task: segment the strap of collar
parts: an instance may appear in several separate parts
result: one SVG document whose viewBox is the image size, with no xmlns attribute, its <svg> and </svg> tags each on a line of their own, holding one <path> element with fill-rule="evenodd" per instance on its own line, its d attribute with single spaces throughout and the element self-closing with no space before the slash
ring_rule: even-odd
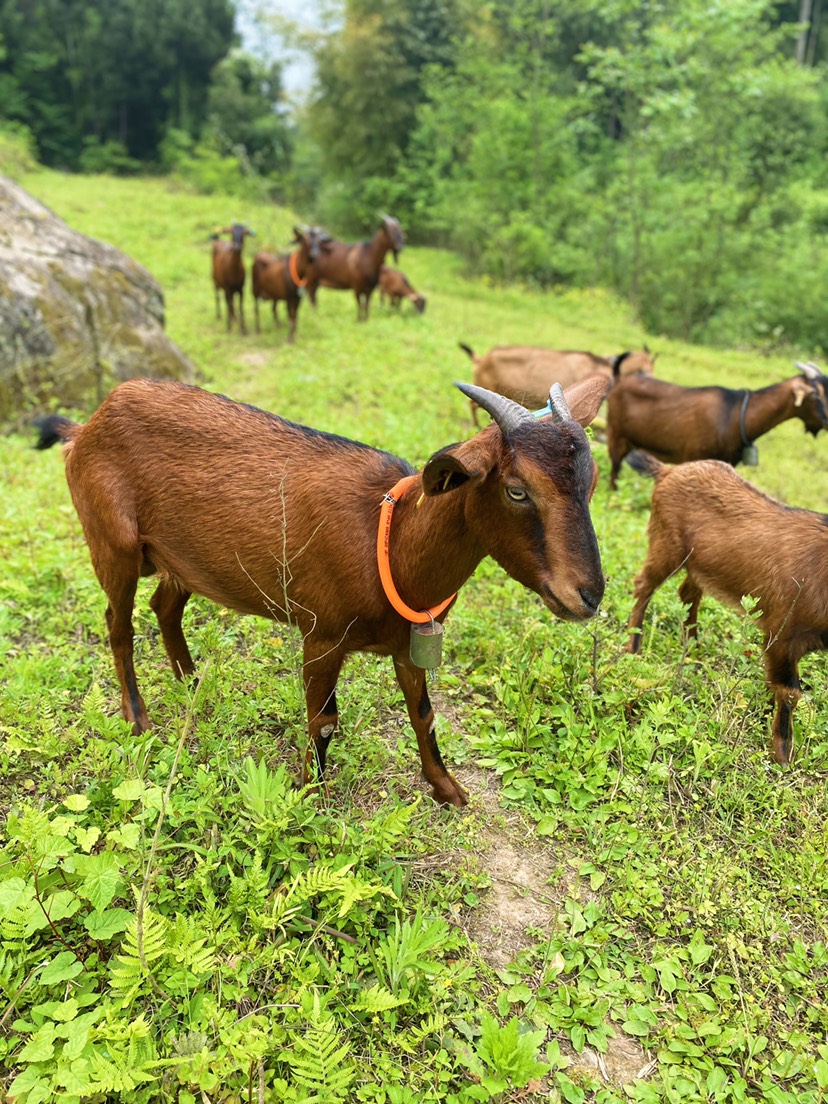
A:
<svg viewBox="0 0 828 1104">
<path fill-rule="evenodd" d="M 393 608 L 404 618 L 411 622 L 421 624 L 430 622 L 446 609 L 456 599 L 456 593 L 438 605 L 426 611 L 417 611 L 410 607 L 401 599 L 393 581 L 390 566 L 389 551 L 391 524 L 394 508 L 402 496 L 413 484 L 417 478 L 416 474 L 401 478 L 391 490 L 383 496 L 381 507 L 377 539 L 377 560 L 380 577 L 384 592 Z"/>
</svg>

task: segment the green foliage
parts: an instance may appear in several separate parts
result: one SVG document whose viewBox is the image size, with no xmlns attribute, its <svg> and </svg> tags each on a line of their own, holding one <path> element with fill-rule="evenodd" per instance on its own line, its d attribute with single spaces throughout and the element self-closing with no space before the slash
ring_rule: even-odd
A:
<svg viewBox="0 0 828 1104">
<path fill-rule="evenodd" d="M 204 121 L 207 88 L 213 66 L 228 51 L 233 35 L 233 7 L 227 0 L 112 0 L 104 5 L 88 0 L 67 4 L 57 0 L 39 0 L 23 5 L 7 0 L 0 5 L 0 39 L 5 51 L 0 57 L 0 110 L 6 118 L 24 123 L 34 135 L 40 159 L 46 163 L 94 171 L 124 171 L 130 159 L 153 160 L 166 127 L 173 124 L 195 135 Z"/>
<path fill-rule="evenodd" d="M 285 117 L 277 114 L 281 93 L 281 71 L 278 65 L 267 66 L 250 56 L 235 51 L 217 65 L 212 75 L 207 104 L 207 120 L 220 154 L 235 156 L 259 175 L 282 173 L 287 169 L 290 158 L 290 130 Z"/>
</svg>

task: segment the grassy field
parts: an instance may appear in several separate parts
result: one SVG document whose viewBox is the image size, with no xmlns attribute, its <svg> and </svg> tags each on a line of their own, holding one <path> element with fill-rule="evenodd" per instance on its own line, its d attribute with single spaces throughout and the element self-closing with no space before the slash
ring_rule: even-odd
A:
<svg viewBox="0 0 828 1104">
<path fill-rule="evenodd" d="M 156 727 L 139 738 L 116 716 L 118 694 L 103 622 L 104 604 L 67 490 L 59 451 L 34 455 L 26 437 L 0 438 L 3 495 L 0 507 L 0 784 L 5 812 L 0 869 L 0 1069 L 14 1101 L 346 1102 L 615 1101 L 819 1102 L 828 1099 L 827 817 L 828 717 L 824 654 L 802 662 L 807 691 L 795 716 L 797 759 L 790 771 L 769 764 L 760 636 L 753 624 L 709 601 L 702 606 L 699 640 L 684 648 L 676 587 L 668 582 L 651 603 L 641 658 L 622 653 L 633 578 L 643 560 L 650 485 L 625 468 L 618 494 L 608 493 L 606 447 L 593 445 L 602 474 L 592 511 L 609 583 L 600 615 L 585 626 L 553 621 L 537 599 L 487 560 L 469 582 L 448 621 L 444 663 L 433 686 L 441 748 L 473 795 L 467 812 L 435 807 L 419 778 L 416 748 L 389 662 L 353 657 L 340 682 L 342 737 L 331 746 L 326 800 L 293 789 L 305 738 L 298 640 L 281 626 L 245 619 L 194 598 L 184 621 L 202 679 L 194 695 L 170 676 L 142 584 L 136 610 L 138 676 Z M 166 181 L 71 177 L 38 171 L 21 183 L 74 226 L 124 249 L 153 273 L 166 290 L 167 330 L 198 366 L 201 384 L 306 423 L 375 444 L 421 465 L 435 449 L 472 433 L 467 402 L 451 385 L 471 374 L 458 340 L 479 350 L 511 341 L 614 353 L 649 342 L 661 376 L 678 382 L 760 386 L 793 374 L 789 358 L 693 347 L 642 333 L 624 305 L 601 291 L 547 294 L 472 281 L 449 252 L 409 248 L 400 265 L 429 302 L 424 316 L 381 309 L 375 297 L 370 322 L 357 325 L 353 296 L 321 290 L 316 313 L 304 303 L 293 348 L 266 317 L 261 335 L 230 333 L 215 319 L 207 237 L 214 225 L 240 217 L 255 226 L 257 247 L 286 248 L 299 213 L 177 191 Z M 792 504 L 825 510 L 828 440 L 807 438 L 798 422 L 763 438 L 754 482 Z"/>
</svg>

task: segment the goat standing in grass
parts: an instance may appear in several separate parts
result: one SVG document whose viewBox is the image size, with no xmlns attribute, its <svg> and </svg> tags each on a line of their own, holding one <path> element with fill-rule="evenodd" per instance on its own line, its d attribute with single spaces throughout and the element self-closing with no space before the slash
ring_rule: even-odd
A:
<svg viewBox="0 0 828 1104">
<path fill-rule="evenodd" d="M 822 429 L 828 429 L 828 380 L 814 364 L 798 364 L 801 374 L 759 390 L 735 390 L 716 386 L 684 387 L 648 376 L 630 376 L 620 379 L 609 394 L 607 402 L 607 443 L 611 462 L 610 485 L 616 490 L 618 473 L 625 455 L 635 448 L 645 450 L 664 462 L 678 464 L 701 459 L 718 459 L 735 466 L 755 440 L 786 420 L 799 417 L 807 431 L 815 435 Z"/>
<path fill-rule="evenodd" d="M 316 293 L 319 286 L 342 290 L 353 289 L 357 301 L 358 321 L 368 320 L 370 298 L 379 281 L 380 270 L 389 249 L 393 254 L 395 262 L 404 245 L 404 235 L 398 219 L 383 215 L 379 228 L 370 240 L 353 243 L 345 243 L 332 238 L 324 241 L 320 255 L 309 269 L 307 291 L 312 305 L 316 307 Z"/>
<path fill-rule="evenodd" d="M 293 233 L 297 249 L 288 256 L 278 256 L 265 252 L 256 253 L 252 266 L 252 290 L 254 305 L 256 333 L 260 333 L 259 300 L 272 301 L 274 322 L 278 323 L 277 304 L 280 300 L 286 302 L 289 319 L 288 343 L 294 343 L 298 311 L 301 300 L 301 291 L 307 283 L 306 272 L 319 255 L 320 243 L 320 231 L 316 227 L 302 230 L 295 227 Z"/>
<path fill-rule="evenodd" d="M 655 478 L 646 562 L 635 581 L 635 603 L 628 623 L 632 633 L 626 650 L 634 653 L 640 650 L 642 622 L 652 594 L 668 577 L 684 569 L 687 575 L 679 590 L 680 600 L 689 607 L 686 623 L 688 635 L 696 634 L 699 605 L 705 591 L 728 605 L 740 607 L 743 595 L 758 599 L 759 623 L 764 635 L 765 678 L 776 705 L 772 728 L 771 758 L 782 765 L 790 762 L 793 746 L 792 713 L 801 695 L 797 664 L 805 654 L 828 647 L 828 515 L 787 507 L 759 491 L 721 461 L 700 461 L 669 468 L 644 452 L 631 452 L 625 459 L 636 471 Z"/>
<path fill-rule="evenodd" d="M 239 307 L 239 324 L 241 333 L 246 333 L 243 310 L 243 297 L 245 278 L 245 269 L 242 254 L 245 237 L 254 236 L 254 231 L 245 224 L 233 223 L 231 227 L 227 227 L 213 234 L 212 271 L 216 303 L 216 318 L 221 319 L 220 296 L 224 292 L 227 308 L 227 331 L 230 332 L 233 320 L 235 319 L 234 298 L 238 295 Z M 231 241 L 224 241 L 219 238 L 219 234 L 231 234 Z"/>
<path fill-rule="evenodd" d="M 476 356 L 468 345 L 460 342 L 460 348 L 472 359 L 474 384 L 505 396 L 532 408 L 543 406 L 553 382 L 558 382 L 564 387 L 593 375 L 603 375 L 609 381 L 631 373 L 653 373 L 654 358 L 646 347 L 641 351 L 630 351 L 608 358 L 584 351 L 558 350 L 540 347 L 522 346 L 498 346 L 481 356 Z M 474 424 L 479 425 L 477 403 L 471 403 Z"/>
<path fill-rule="evenodd" d="M 418 313 L 423 313 L 426 306 L 426 298 L 415 291 L 405 275 L 399 270 L 383 264 L 380 270 L 379 280 L 380 300 L 383 304 L 387 295 L 391 306 L 398 309 L 403 298 L 410 300 Z"/>
<path fill-rule="evenodd" d="M 134 672 L 132 612 L 139 576 L 158 574 L 160 579 L 151 601 L 173 671 L 180 679 L 195 670 L 182 630 L 182 613 L 193 592 L 238 611 L 298 624 L 304 643 L 304 679 L 310 739 L 303 777 L 306 782 L 323 772 L 327 747 L 339 724 L 335 688 L 345 656 L 356 650 L 391 656 L 418 742 L 423 771 L 438 801 L 463 806 L 468 795 L 446 770 L 438 749 L 424 671 L 409 656 L 411 621 L 443 620 L 455 593 L 489 554 L 513 577 L 540 595 L 548 610 L 564 619 L 580 621 L 595 614 L 604 592 L 604 577 L 588 504 L 598 476 L 583 427 L 592 420 L 604 396 L 607 381 L 588 381 L 569 390 L 551 389 L 551 414 L 538 420 L 517 403 L 467 385 L 457 386 L 491 413 L 495 422 L 471 439 L 439 450 L 418 473 L 405 460 L 356 442 L 294 424 L 263 411 L 193 387 L 170 382 L 135 380 L 117 386 L 85 426 L 56 415 L 41 420 L 39 448 L 63 441 L 68 483 L 108 605 L 106 614 L 124 717 L 142 731 L 150 725 Z M 387 516 L 385 563 L 413 618 L 401 614 L 381 579 L 382 502 L 395 507 L 393 533 Z"/>
</svg>

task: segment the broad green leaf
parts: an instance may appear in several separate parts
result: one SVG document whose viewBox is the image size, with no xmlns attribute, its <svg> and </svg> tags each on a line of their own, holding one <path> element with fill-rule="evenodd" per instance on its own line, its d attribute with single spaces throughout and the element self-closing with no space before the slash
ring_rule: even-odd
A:
<svg viewBox="0 0 828 1104">
<path fill-rule="evenodd" d="M 79 827 L 75 829 L 75 837 L 79 846 L 84 853 L 89 853 L 97 842 L 101 835 L 101 829 L 95 825 L 88 828 Z"/>
<path fill-rule="evenodd" d="M 0 882 L 0 917 L 7 915 L 19 905 L 32 899 L 34 895 L 34 888 L 19 877 L 14 877 Z"/>
<path fill-rule="evenodd" d="M 70 794 L 63 802 L 64 806 L 71 811 L 78 812 L 84 811 L 91 804 L 89 798 L 82 794 Z"/>
<path fill-rule="evenodd" d="M 145 785 L 142 779 L 126 779 L 116 787 L 112 791 L 114 797 L 120 800 L 129 801 L 135 801 L 140 799 L 145 789 Z"/>
<path fill-rule="evenodd" d="M 141 826 L 137 823 L 133 822 L 129 822 L 118 827 L 107 833 L 107 840 L 128 850 L 135 850 L 138 846 L 141 836 Z"/>
<path fill-rule="evenodd" d="M 54 1045 L 55 1027 L 53 1023 L 47 1021 L 22 1049 L 16 1057 L 17 1062 L 44 1062 L 52 1057 L 55 1049 Z"/>
<path fill-rule="evenodd" d="M 83 970 L 83 965 L 71 951 L 62 951 L 42 970 L 39 980 L 42 985 L 50 985 L 69 980 L 77 976 Z"/>
<path fill-rule="evenodd" d="M 122 908 L 111 908 L 113 909 L 97 910 L 87 916 L 84 920 L 84 925 L 93 939 L 100 940 L 110 940 L 114 935 L 126 930 L 133 918 L 133 914 Z"/>
</svg>

